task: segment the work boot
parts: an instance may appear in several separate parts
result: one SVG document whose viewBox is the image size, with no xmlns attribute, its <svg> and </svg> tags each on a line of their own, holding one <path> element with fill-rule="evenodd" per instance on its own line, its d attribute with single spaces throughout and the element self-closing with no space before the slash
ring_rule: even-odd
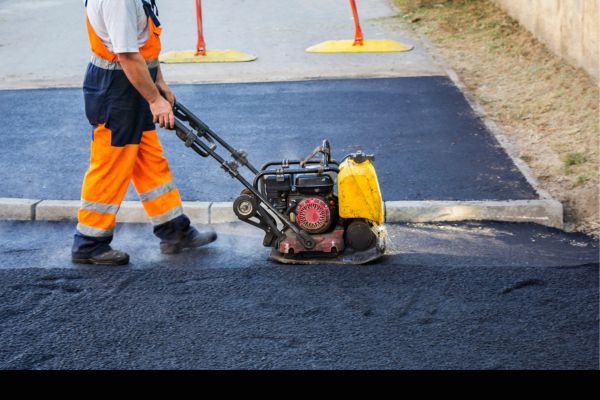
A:
<svg viewBox="0 0 600 400">
<path fill-rule="evenodd" d="M 197 248 L 210 243 L 216 240 L 217 236 L 216 232 L 212 230 L 200 232 L 192 226 L 190 226 L 184 235 L 180 239 L 171 241 L 165 240 L 161 241 L 160 246 L 161 253 L 166 254 L 175 254 L 180 252 L 185 249 Z"/>
<path fill-rule="evenodd" d="M 84 256 L 72 255 L 72 262 L 79 264 L 88 264 L 108 266 L 112 266 L 125 265 L 129 263 L 129 256 L 127 253 L 117 250 L 112 249 L 94 256 Z"/>
</svg>

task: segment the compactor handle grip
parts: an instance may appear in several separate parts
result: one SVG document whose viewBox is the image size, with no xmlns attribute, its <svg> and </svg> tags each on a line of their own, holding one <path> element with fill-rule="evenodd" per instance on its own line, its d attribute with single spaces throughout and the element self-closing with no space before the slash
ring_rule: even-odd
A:
<svg viewBox="0 0 600 400">
<path fill-rule="evenodd" d="M 186 107 L 176 101 L 173 106 L 173 110 L 175 118 L 188 123 L 195 132 L 198 137 L 204 137 L 209 143 L 210 150 L 213 151 L 217 148 L 217 145 L 213 139 L 210 134 L 210 129 L 201 121 L 192 114 Z"/>
</svg>

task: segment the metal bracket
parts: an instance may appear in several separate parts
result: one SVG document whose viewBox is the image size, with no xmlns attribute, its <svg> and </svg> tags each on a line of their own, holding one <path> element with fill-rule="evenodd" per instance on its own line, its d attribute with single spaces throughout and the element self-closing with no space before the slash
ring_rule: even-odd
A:
<svg viewBox="0 0 600 400">
<path fill-rule="evenodd" d="M 190 148 L 197 138 L 197 136 L 193 133 L 190 132 L 187 136 L 185 142 L 185 146 Z"/>
<path fill-rule="evenodd" d="M 235 161 L 227 161 L 229 162 L 225 162 L 222 164 L 222 168 L 232 176 L 230 177 L 234 177 L 238 175 L 238 170 L 239 166 L 237 162 Z"/>
</svg>

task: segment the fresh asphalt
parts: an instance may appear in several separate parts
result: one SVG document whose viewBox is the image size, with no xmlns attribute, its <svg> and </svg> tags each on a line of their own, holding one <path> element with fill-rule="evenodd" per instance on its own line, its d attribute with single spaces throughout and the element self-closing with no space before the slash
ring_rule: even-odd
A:
<svg viewBox="0 0 600 400">
<path fill-rule="evenodd" d="M 275 368 L 358 369 L 363 368 L 598 369 L 598 242 L 584 235 L 570 234 L 532 224 L 476 223 L 388 225 L 389 253 L 381 262 L 364 266 L 284 266 L 265 261 L 268 253 L 257 230 L 238 224 L 218 225 L 219 241 L 203 249 L 175 256 L 162 256 L 148 225 L 127 224 L 119 226 L 114 245 L 131 253 L 132 265 L 115 268 L 70 265 L 68 256 L 73 222 L 0 222 L 0 369 L 137 368 Z"/>
<path fill-rule="evenodd" d="M 503 200 L 536 198 L 536 194 L 482 122 L 473 112 L 462 93 L 445 76 L 230 84 L 187 85 L 173 87 L 178 99 L 235 147 L 246 149 L 251 161 L 258 165 L 270 160 L 302 158 L 325 139 L 331 140 L 334 158 L 340 159 L 348 153 L 358 150 L 376 154 L 375 164 L 385 200 Z M 79 199 L 82 178 L 88 161 L 91 127 L 85 119 L 81 89 L 42 89 L 34 90 L 0 91 L 0 112 L 3 117 L 0 139 L 0 197 L 19 197 L 43 199 Z M 228 201 L 235 198 L 242 188 L 233 180 L 211 159 L 203 159 L 189 149 L 170 131 L 161 131 L 161 138 L 184 200 Z M 130 189 L 128 199 L 137 199 L 135 193 Z"/>
</svg>

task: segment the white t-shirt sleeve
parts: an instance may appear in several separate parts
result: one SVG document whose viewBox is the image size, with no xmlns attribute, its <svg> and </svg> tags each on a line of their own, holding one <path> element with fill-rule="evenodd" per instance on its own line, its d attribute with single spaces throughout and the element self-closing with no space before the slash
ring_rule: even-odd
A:
<svg viewBox="0 0 600 400">
<path fill-rule="evenodd" d="M 101 11 L 106 28 L 112 47 L 112 51 L 116 53 L 139 52 L 138 43 L 138 23 L 136 1 L 139 2 L 139 0 L 104 0 L 101 4 Z"/>
</svg>

